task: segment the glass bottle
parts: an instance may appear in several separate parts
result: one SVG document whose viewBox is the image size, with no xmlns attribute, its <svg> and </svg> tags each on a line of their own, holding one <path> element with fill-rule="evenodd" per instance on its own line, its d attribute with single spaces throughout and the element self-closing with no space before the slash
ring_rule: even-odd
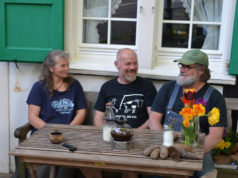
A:
<svg viewBox="0 0 238 178">
<path fill-rule="evenodd" d="M 103 134 L 103 140 L 107 142 L 110 142 L 111 136 L 111 130 L 116 127 L 115 120 L 116 119 L 113 109 L 113 104 L 110 102 L 106 104 L 106 108 L 104 116 Z"/>
<path fill-rule="evenodd" d="M 168 124 L 164 124 L 163 129 L 163 145 L 164 145 L 168 147 L 172 146 L 174 142 L 173 127 L 173 126 Z"/>
</svg>

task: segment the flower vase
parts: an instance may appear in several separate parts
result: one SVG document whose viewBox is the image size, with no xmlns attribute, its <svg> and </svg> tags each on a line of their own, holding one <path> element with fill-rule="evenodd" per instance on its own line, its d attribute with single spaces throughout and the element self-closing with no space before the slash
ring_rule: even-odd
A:
<svg viewBox="0 0 238 178">
<path fill-rule="evenodd" d="M 191 119 L 188 126 L 186 126 L 183 124 L 182 123 L 181 130 L 181 143 L 186 144 L 184 145 L 195 147 L 199 144 L 199 122 L 197 118 L 193 118 L 192 121 Z"/>
</svg>

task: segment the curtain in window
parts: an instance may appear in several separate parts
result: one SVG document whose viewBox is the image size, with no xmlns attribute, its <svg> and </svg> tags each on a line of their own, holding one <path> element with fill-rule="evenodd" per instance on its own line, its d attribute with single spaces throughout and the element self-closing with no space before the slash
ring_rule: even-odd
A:
<svg viewBox="0 0 238 178">
<path fill-rule="evenodd" d="M 108 0 L 86 0 L 83 2 L 87 4 L 84 4 L 84 9 L 83 11 L 84 17 L 108 17 Z M 98 23 L 102 23 L 102 21 L 94 20 L 86 20 L 84 24 L 84 26 L 86 33 L 83 35 L 87 35 L 85 37 L 87 43 L 99 43 L 99 36 L 97 28 Z M 112 0 L 111 3 L 112 8 L 112 12 L 110 13 L 114 14 L 117 8 L 118 10 L 119 6 L 117 5 L 121 3 L 121 0 Z"/>
<path fill-rule="evenodd" d="M 214 22 L 220 22 L 221 20 L 222 4 L 222 0 L 194 0 L 194 12 L 193 21 L 197 21 Z M 204 25 L 203 27 L 206 31 L 206 36 L 202 49 L 218 49 L 219 40 L 219 36 L 220 30 L 219 26 L 215 25 Z M 183 7 L 185 7 L 187 13 L 191 14 L 191 0 L 181 0 L 179 1 L 183 2 Z"/>
</svg>

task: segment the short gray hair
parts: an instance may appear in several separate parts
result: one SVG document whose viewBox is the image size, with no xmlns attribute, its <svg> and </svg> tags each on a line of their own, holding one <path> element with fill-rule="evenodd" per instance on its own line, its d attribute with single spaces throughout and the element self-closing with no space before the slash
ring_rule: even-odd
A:
<svg viewBox="0 0 238 178">
<path fill-rule="evenodd" d="M 130 51 L 136 54 L 133 50 L 129 48 L 123 48 L 119 50 L 118 51 L 116 56 L 116 60 L 119 62 L 120 62 L 121 56 L 121 54 L 125 52 L 126 51 Z M 138 55 L 136 55 L 136 56 L 137 56 Z"/>
</svg>

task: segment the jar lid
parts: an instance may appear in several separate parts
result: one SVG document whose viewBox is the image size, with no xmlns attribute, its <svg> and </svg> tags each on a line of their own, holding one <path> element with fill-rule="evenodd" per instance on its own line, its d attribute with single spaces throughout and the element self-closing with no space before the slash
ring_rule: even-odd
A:
<svg viewBox="0 0 238 178">
<path fill-rule="evenodd" d="M 120 125 L 124 125 L 125 124 L 127 120 L 125 116 L 119 116 L 121 117 L 116 117 L 116 123 Z"/>
<path fill-rule="evenodd" d="M 164 124 L 163 127 L 164 129 L 168 129 L 172 130 L 173 129 L 173 125 L 171 124 Z"/>
</svg>

